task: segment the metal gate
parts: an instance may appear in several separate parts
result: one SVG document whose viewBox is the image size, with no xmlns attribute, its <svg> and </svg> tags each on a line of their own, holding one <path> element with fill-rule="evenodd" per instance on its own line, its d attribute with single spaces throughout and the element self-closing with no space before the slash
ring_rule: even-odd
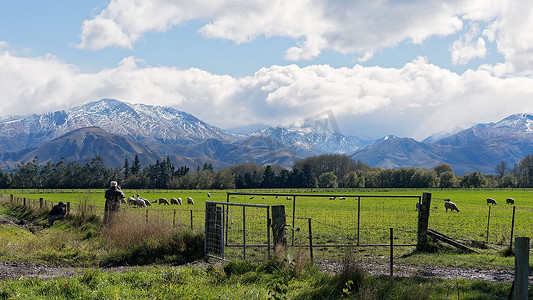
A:
<svg viewBox="0 0 533 300">
<path fill-rule="evenodd" d="M 206 201 L 205 228 L 205 233 L 204 254 L 209 257 L 220 259 L 225 259 L 228 255 L 228 249 L 235 250 L 231 254 L 237 253 L 240 248 L 242 251 L 242 258 L 247 259 L 247 249 L 253 248 L 257 249 L 266 248 L 266 255 L 270 256 L 270 206 L 266 205 L 235 203 Z"/>
</svg>

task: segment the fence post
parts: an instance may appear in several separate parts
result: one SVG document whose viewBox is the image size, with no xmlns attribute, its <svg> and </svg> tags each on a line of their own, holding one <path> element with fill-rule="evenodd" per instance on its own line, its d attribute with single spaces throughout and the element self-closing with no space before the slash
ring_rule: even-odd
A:
<svg viewBox="0 0 533 300">
<path fill-rule="evenodd" d="M 270 206 L 268 206 L 267 209 L 267 215 L 266 213 L 267 221 L 267 250 L 269 260 L 271 258 L 270 247 L 270 229 L 271 225 L 270 210 Z"/>
<path fill-rule="evenodd" d="M 190 227 L 192 231 L 193 229 L 193 210 L 190 210 Z"/>
<path fill-rule="evenodd" d="M 488 244 L 489 236 L 489 231 L 490 221 L 491 209 L 492 205 L 489 205 L 488 208 L 489 209 L 488 212 L 488 218 L 487 227 L 486 240 L 486 244 Z"/>
<path fill-rule="evenodd" d="M 296 196 L 294 195 L 292 196 L 293 200 L 293 212 L 292 221 L 292 227 L 294 230 L 295 224 L 295 218 L 296 212 L 295 214 L 296 206 Z M 294 246 L 294 239 L 295 239 L 294 235 L 294 231 L 293 229 L 292 232 L 292 238 L 291 246 Z"/>
<path fill-rule="evenodd" d="M 23 200 L 23 205 L 25 208 L 26 204 L 26 197 L 24 197 Z"/>
<path fill-rule="evenodd" d="M 175 227 L 176 215 L 176 209 L 174 209 L 173 222 L 173 227 Z"/>
<path fill-rule="evenodd" d="M 515 240 L 515 266 L 514 289 L 514 299 L 528 299 L 528 286 L 529 264 L 529 237 L 517 237 Z"/>
<path fill-rule="evenodd" d="M 69 202 L 67 202 L 67 206 L 66 210 L 67 214 L 71 212 L 70 211 L 71 203 Z"/>
<path fill-rule="evenodd" d="M 276 206 L 272 206 L 272 230 L 274 242 L 274 249 L 279 245 L 286 246 L 286 239 L 285 230 L 286 224 L 285 205 L 278 205 Z"/>
<path fill-rule="evenodd" d="M 10 194 L 10 203 L 12 204 L 14 199 L 14 195 L 12 194 Z"/>
<path fill-rule="evenodd" d="M 361 213 L 360 206 L 360 197 L 357 197 L 358 204 L 357 213 L 357 245 L 359 245 L 360 241 L 360 211 Z"/>
<path fill-rule="evenodd" d="M 312 231 L 311 218 L 308 218 L 309 236 L 310 254 L 311 261 L 313 264 L 314 259 L 313 258 L 313 246 Z"/>
<path fill-rule="evenodd" d="M 43 198 L 39 198 L 40 207 L 42 210 L 43 206 L 43 200 L 44 202 Z"/>
<path fill-rule="evenodd" d="M 390 228 L 390 276 L 389 283 L 392 284 L 393 280 L 393 243 L 393 228 Z"/>
<path fill-rule="evenodd" d="M 514 230 L 515 214 L 515 212 L 516 206 L 513 206 L 513 210 L 512 223 L 511 230 L 510 245 L 509 250 L 512 251 L 512 245 Z"/>
<path fill-rule="evenodd" d="M 243 260 L 246 260 L 246 208 L 245 206 L 241 207 L 243 208 Z"/>
<path fill-rule="evenodd" d="M 423 193 L 421 206 L 419 212 L 418 224 L 417 241 L 418 241 L 417 246 L 417 250 L 422 251 L 425 247 L 427 243 L 427 232 L 429 221 L 429 217 L 431 201 L 431 193 Z"/>
<path fill-rule="evenodd" d="M 149 219 L 148 213 L 149 215 L 148 209 L 146 209 L 146 223 L 148 223 Z"/>
</svg>

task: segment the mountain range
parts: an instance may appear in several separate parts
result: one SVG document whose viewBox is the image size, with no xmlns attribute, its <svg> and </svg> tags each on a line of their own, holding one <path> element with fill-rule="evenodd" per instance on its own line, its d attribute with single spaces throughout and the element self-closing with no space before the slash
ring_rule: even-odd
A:
<svg viewBox="0 0 533 300">
<path fill-rule="evenodd" d="M 421 142 L 412 139 L 387 136 L 377 140 L 366 137 L 347 136 L 323 126 L 287 126 L 269 127 L 247 134 L 237 134 L 212 126 L 190 114 L 168 107 L 126 103 L 115 99 L 103 99 L 66 110 L 51 112 L 39 115 L 11 116 L 0 120 L 0 168 L 10 170 L 16 168 L 20 162 L 27 162 L 37 156 L 40 163 L 57 162 L 62 159 L 82 161 L 100 155 L 108 167 L 121 167 L 126 159 L 132 161 L 136 154 L 144 166 L 169 157 L 176 166 L 186 165 L 193 168 L 208 162 L 216 168 L 223 168 L 235 164 L 249 162 L 260 164 L 276 164 L 290 168 L 295 160 L 310 156 L 329 153 L 344 154 L 371 166 L 386 168 L 416 167 L 430 169 L 441 163 L 449 163 L 457 175 L 475 171 L 493 173 L 497 164 L 504 161 L 511 166 L 533 151 L 533 115 L 525 113 L 515 114 L 495 123 L 483 123 L 457 132 L 452 130 L 446 134 L 436 134 Z"/>
</svg>

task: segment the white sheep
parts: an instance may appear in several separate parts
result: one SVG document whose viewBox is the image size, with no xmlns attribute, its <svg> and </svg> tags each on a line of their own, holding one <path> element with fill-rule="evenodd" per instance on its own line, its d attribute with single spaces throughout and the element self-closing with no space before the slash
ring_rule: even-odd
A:
<svg viewBox="0 0 533 300">
<path fill-rule="evenodd" d="M 249 199 L 253 199 L 255 197 L 252 196 L 250 197 L 249 198 Z"/>
<path fill-rule="evenodd" d="M 211 197 L 211 195 L 208 191 L 207 196 L 210 197 Z"/>
<path fill-rule="evenodd" d="M 170 205 L 169 201 L 165 198 L 159 198 L 158 201 L 159 205 L 163 204 L 168 205 Z"/>
<path fill-rule="evenodd" d="M 455 211 L 454 210 L 458 212 L 459 212 L 459 210 L 455 203 L 454 203 L 450 201 L 446 201 L 445 203 L 444 201 L 444 205 L 447 213 L 448 209 L 450 209 L 451 211 Z"/>
<path fill-rule="evenodd" d="M 179 205 L 178 199 L 177 198 L 173 198 L 173 196 L 170 200 L 170 204 L 174 204 Z"/>
<path fill-rule="evenodd" d="M 289 196 L 287 196 L 286 198 L 287 200 L 291 200 L 293 199 Z"/>
<path fill-rule="evenodd" d="M 330 197 L 329 200 L 335 200 L 336 197 Z"/>
<path fill-rule="evenodd" d="M 341 197 L 340 200 L 346 200 L 348 198 L 344 197 Z"/>
<path fill-rule="evenodd" d="M 127 203 L 130 205 L 134 205 L 140 207 L 146 207 L 146 206 L 145 202 L 138 197 L 137 198 L 129 197 L 128 196 Z"/>
<path fill-rule="evenodd" d="M 488 206 L 488 204 L 497 205 L 497 203 L 495 199 L 491 198 L 487 198 L 486 200 L 487 204 Z"/>
<path fill-rule="evenodd" d="M 142 198 L 140 200 L 144 201 L 146 207 L 147 206 L 151 206 L 151 202 L 149 200 Z"/>
<path fill-rule="evenodd" d="M 515 200 L 512 198 L 507 198 L 506 200 L 506 204 L 512 204 L 510 205 L 514 204 Z"/>
<path fill-rule="evenodd" d="M 188 197 L 187 199 L 187 203 L 193 205 L 194 203 L 194 201 L 192 197 Z"/>
</svg>

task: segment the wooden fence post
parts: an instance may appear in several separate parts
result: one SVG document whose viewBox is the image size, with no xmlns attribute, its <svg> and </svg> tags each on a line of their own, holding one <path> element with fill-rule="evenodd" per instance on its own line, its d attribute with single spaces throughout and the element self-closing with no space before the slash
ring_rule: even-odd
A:
<svg viewBox="0 0 533 300">
<path fill-rule="evenodd" d="M 490 221 L 491 209 L 492 205 L 489 205 L 488 208 L 489 209 L 488 212 L 488 218 L 487 227 L 486 240 L 486 244 L 488 244 L 489 239 L 489 235 Z"/>
<path fill-rule="evenodd" d="M 42 209 L 44 205 L 44 199 L 43 198 L 39 198 L 40 209 L 41 208 Z"/>
<path fill-rule="evenodd" d="M 309 236 L 310 254 L 311 262 L 312 264 L 314 260 L 313 255 L 313 244 L 312 231 L 311 218 L 308 218 Z"/>
<path fill-rule="evenodd" d="M 24 197 L 23 200 L 23 205 L 25 208 L 26 204 L 26 197 Z"/>
<path fill-rule="evenodd" d="M 278 205 L 276 206 L 272 206 L 272 230 L 274 242 L 273 245 L 275 250 L 278 245 L 285 246 L 287 241 L 286 240 L 286 235 L 285 230 L 286 224 L 285 205 Z"/>
<path fill-rule="evenodd" d="M 422 251 L 425 247 L 427 243 L 427 232 L 429 221 L 429 217 L 431 201 L 431 193 L 423 193 L 421 206 L 419 212 L 418 222 L 417 243 L 417 250 Z"/>
<path fill-rule="evenodd" d="M 67 214 L 70 213 L 71 203 L 69 202 L 67 202 L 67 206 L 66 210 Z"/>
<path fill-rule="evenodd" d="M 175 227 L 176 219 L 176 209 L 174 209 L 173 220 L 173 227 Z"/>
<path fill-rule="evenodd" d="M 516 206 L 513 206 L 513 210 L 512 223 L 511 229 L 510 244 L 509 251 L 512 251 L 513 236 L 514 232 L 515 213 Z"/>
<path fill-rule="evenodd" d="M 389 284 L 392 284 L 393 280 L 393 244 L 394 246 L 393 237 L 393 228 L 390 228 L 390 273 Z"/>
<path fill-rule="evenodd" d="M 514 289 L 514 299 L 528 299 L 528 286 L 529 264 L 529 237 L 517 237 L 515 240 L 515 266 Z"/>
<path fill-rule="evenodd" d="M 193 229 L 193 210 L 190 210 L 190 227 L 192 231 Z"/>
</svg>

